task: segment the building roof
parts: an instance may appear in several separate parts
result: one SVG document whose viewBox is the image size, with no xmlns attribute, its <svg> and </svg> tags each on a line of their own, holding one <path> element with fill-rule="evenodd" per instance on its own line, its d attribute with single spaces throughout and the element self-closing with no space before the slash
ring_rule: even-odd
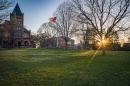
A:
<svg viewBox="0 0 130 86">
<path fill-rule="evenodd" d="M 15 13 L 19 15 L 23 15 L 23 13 L 22 13 L 18 4 L 19 3 L 17 3 L 12 13 L 12 14 L 16 14 Z"/>
<path fill-rule="evenodd" d="M 24 27 L 24 32 L 31 32 L 25 28 Z"/>
</svg>

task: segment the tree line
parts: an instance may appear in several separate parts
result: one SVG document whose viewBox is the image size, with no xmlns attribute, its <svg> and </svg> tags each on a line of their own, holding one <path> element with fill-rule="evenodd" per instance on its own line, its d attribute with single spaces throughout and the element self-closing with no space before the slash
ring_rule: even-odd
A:
<svg viewBox="0 0 130 86">
<path fill-rule="evenodd" d="M 65 37 L 64 38 L 64 40 L 67 47 L 67 42 L 68 42 L 67 38 L 69 37 L 76 36 L 82 40 L 85 47 L 86 48 L 89 40 L 92 40 L 93 44 L 99 44 L 99 45 L 102 49 L 102 54 L 104 55 L 106 54 L 105 50 L 106 50 L 108 44 L 113 43 L 118 43 L 119 36 L 120 32 L 125 32 L 123 31 L 129 30 L 130 26 L 128 21 L 130 16 L 130 0 L 68 0 L 59 5 L 59 6 L 53 15 L 56 17 L 56 23 L 50 22 L 44 23 L 38 31 L 41 35 L 41 30 L 46 30 L 45 32 L 47 32 L 50 34 L 53 34 L 55 37 L 57 31 L 58 35 Z M 48 30 L 48 28 L 55 32 L 55 36 L 49 29 L 49 31 L 46 31 Z"/>
<path fill-rule="evenodd" d="M 85 48 L 86 48 L 90 47 L 87 45 L 92 44 L 99 46 L 102 50 L 102 54 L 104 55 L 107 53 L 105 52 L 108 45 L 108 44 L 113 43 L 118 43 L 119 36 L 120 32 L 124 32 L 128 30 L 129 30 L 130 26 L 129 24 L 130 10 L 130 0 L 67 0 L 69 1 L 65 1 L 61 4 L 59 6 L 55 12 L 53 14 L 56 18 L 56 23 L 52 22 L 48 22 L 43 24 L 42 25 L 39 29 L 37 33 L 37 35 L 33 35 L 33 40 L 35 40 L 35 42 L 39 42 L 43 40 L 44 39 L 48 39 L 54 37 L 58 36 L 56 35 L 62 36 L 65 42 L 65 43 L 67 47 L 68 38 L 73 36 L 78 38 L 83 41 L 82 42 Z M 0 22 L 2 22 L 8 15 L 8 11 L 7 11 L 5 16 L 5 14 L 2 14 L 4 9 L 4 13 L 6 9 L 10 9 L 9 8 L 12 4 L 13 0 L 0 0 L 0 13 L 1 11 L 0 18 Z M 2 33 L 1 31 L 0 36 Z"/>
</svg>

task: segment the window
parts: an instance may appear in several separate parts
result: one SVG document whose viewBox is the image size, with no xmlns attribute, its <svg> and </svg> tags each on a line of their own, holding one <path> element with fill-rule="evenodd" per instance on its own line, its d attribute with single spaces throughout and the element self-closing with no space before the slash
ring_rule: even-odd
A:
<svg viewBox="0 0 130 86">
<path fill-rule="evenodd" d="M 20 37 L 20 33 L 16 32 L 18 33 L 14 33 L 14 37 L 17 37 L 15 38 Z"/>
<path fill-rule="evenodd" d="M 20 33 L 18 33 L 18 37 L 20 37 Z"/>
<path fill-rule="evenodd" d="M 29 38 L 28 34 L 24 33 L 23 37 L 25 38 Z"/>
<path fill-rule="evenodd" d="M 20 21 L 17 23 L 20 24 Z"/>
<path fill-rule="evenodd" d="M 15 38 L 15 34 L 14 32 L 14 36 Z"/>
<path fill-rule="evenodd" d="M 19 37 L 19 33 L 17 33 L 17 37 Z"/>
</svg>

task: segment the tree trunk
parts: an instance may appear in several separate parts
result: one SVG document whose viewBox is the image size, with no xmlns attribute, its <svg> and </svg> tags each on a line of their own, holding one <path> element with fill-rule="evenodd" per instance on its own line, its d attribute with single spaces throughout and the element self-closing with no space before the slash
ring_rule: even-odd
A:
<svg viewBox="0 0 130 86">
<path fill-rule="evenodd" d="M 65 49 L 69 49 L 67 48 L 68 44 L 67 46 L 67 41 L 65 41 Z"/>
<path fill-rule="evenodd" d="M 105 44 L 102 44 L 102 54 L 103 56 L 106 55 L 106 49 Z"/>
</svg>

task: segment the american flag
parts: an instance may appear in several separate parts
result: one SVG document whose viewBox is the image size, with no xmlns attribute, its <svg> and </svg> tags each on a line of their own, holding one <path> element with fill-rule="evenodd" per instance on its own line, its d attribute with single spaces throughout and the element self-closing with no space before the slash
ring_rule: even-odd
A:
<svg viewBox="0 0 130 86">
<path fill-rule="evenodd" d="M 51 17 L 50 19 L 49 17 L 50 22 L 56 22 L 56 17 Z"/>
</svg>

